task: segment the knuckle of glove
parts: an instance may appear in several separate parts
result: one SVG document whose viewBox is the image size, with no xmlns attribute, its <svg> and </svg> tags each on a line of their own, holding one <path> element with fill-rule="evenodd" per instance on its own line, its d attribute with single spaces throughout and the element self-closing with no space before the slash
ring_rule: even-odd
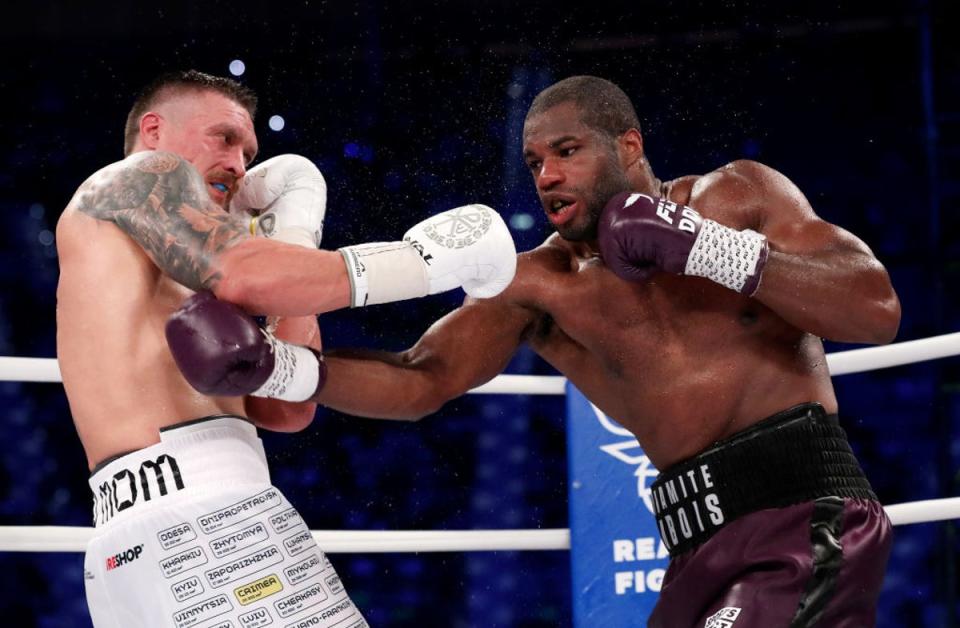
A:
<svg viewBox="0 0 960 628">
<path fill-rule="evenodd" d="M 509 229 L 502 217 L 496 210 L 484 205 L 476 206 L 489 213 L 492 220 L 490 229 L 481 239 L 482 251 L 478 257 L 473 279 L 464 282 L 463 289 L 469 296 L 477 298 L 491 298 L 501 293 L 511 282 L 516 272 L 517 259 L 516 246 Z"/>
<path fill-rule="evenodd" d="M 241 394 L 230 380 L 233 375 L 239 375 L 248 369 L 253 362 L 265 360 L 269 356 L 269 348 L 254 320 L 233 304 L 217 300 L 213 295 L 202 297 L 198 295 L 188 300 L 167 322 L 165 330 L 167 341 L 175 362 L 187 381 L 198 391 L 205 394 Z"/>
<path fill-rule="evenodd" d="M 250 171 L 244 176 L 232 202 L 232 209 L 246 211 L 264 209 L 274 202 L 283 188 L 275 189 L 270 185 L 270 181 L 268 177 L 269 171 L 261 166 Z"/>
<path fill-rule="evenodd" d="M 655 200 L 647 195 L 624 192 L 612 197 L 605 206 L 598 222 L 598 245 L 602 259 L 609 269 L 622 279 L 635 282 L 649 278 L 655 271 L 653 265 L 655 252 L 650 250 L 649 236 L 657 205 Z"/>
</svg>

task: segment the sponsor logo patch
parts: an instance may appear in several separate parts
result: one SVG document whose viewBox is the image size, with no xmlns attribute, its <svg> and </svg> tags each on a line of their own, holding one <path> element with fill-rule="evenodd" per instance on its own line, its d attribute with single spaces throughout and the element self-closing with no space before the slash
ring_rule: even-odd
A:
<svg viewBox="0 0 960 628">
<path fill-rule="evenodd" d="M 203 573 L 213 588 L 217 588 L 226 584 L 239 580 L 259 571 L 264 570 L 284 560 L 284 556 L 277 546 L 272 545 L 209 570 Z"/>
<path fill-rule="evenodd" d="M 258 522 L 257 523 L 225 536 L 210 541 L 209 545 L 214 555 L 219 558 L 254 545 L 259 542 L 269 538 L 269 534 L 265 527 L 262 523 Z"/>
<path fill-rule="evenodd" d="M 298 612 L 319 604 L 327 600 L 329 596 L 321 584 L 317 583 L 306 588 L 295 592 L 275 602 L 274 606 L 281 618 L 286 618 Z"/>
<path fill-rule="evenodd" d="M 704 628 L 729 628 L 733 627 L 734 623 L 740 614 L 742 609 L 738 607 L 724 607 L 707 619 Z"/>
<path fill-rule="evenodd" d="M 284 573 L 287 580 L 291 585 L 295 585 L 317 573 L 321 572 L 326 569 L 326 565 L 317 554 L 313 554 L 300 562 L 285 568 Z"/>
<path fill-rule="evenodd" d="M 273 619 L 267 608 L 257 608 L 247 613 L 240 615 L 238 619 L 242 628 L 260 628 L 269 625 L 273 623 Z"/>
<path fill-rule="evenodd" d="M 142 543 L 129 549 L 122 551 L 115 555 L 106 558 L 106 570 L 109 571 L 130 563 L 137 559 L 141 556 L 144 546 Z"/>
<path fill-rule="evenodd" d="M 304 530 L 288 538 L 283 541 L 285 547 L 290 556 L 292 557 L 308 549 L 317 546 L 309 530 Z"/>
<path fill-rule="evenodd" d="M 232 611 L 233 607 L 226 595 L 220 595 L 208 599 L 176 612 L 173 616 L 174 623 L 177 628 L 189 628 L 198 624 L 209 620 L 219 615 Z M 229 626 L 229 621 L 225 623 Z"/>
<path fill-rule="evenodd" d="M 278 576 L 273 574 L 267 576 L 243 585 L 234 589 L 234 594 L 240 604 L 245 606 L 270 596 L 282 590 L 283 587 Z"/>
<path fill-rule="evenodd" d="M 171 585 L 171 589 L 177 601 L 183 601 L 199 595 L 204 592 L 204 588 L 198 576 L 193 576 L 189 578 Z"/>
<path fill-rule="evenodd" d="M 196 534 L 190 524 L 186 522 L 163 530 L 158 533 L 158 539 L 162 548 L 167 550 L 192 540 L 196 539 Z"/>
<path fill-rule="evenodd" d="M 284 628 L 311 628 L 317 626 L 325 626 L 329 625 L 328 620 L 334 618 L 334 625 L 345 628 L 369 628 L 368 624 L 361 618 L 360 618 L 344 626 L 343 622 L 349 621 L 355 612 L 352 602 L 348 599 L 344 599 L 320 611 L 309 617 L 286 625 Z"/>
<path fill-rule="evenodd" d="M 258 494 L 226 507 L 199 517 L 197 521 L 202 531 L 209 534 L 230 526 L 235 525 L 281 504 L 281 495 L 275 488 L 270 488 Z"/>
<path fill-rule="evenodd" d="M 302 519 L 295 509 L 292 508 L 271 517 L 270 518 L 270 525 L 272 526 L 276 533 L 280 534 L 301 523 Z"/>
<path fill-rule="evenodd" d="M 337 595 L 343 591 L 344 589 L 339 576 L 335 573 L 328 577 L 324 581 L 332 595 Z"/>
<path fill-rule="evenodd" d="M 195 546 L 162 561 L 159 564 L 166 578 L 168 578 L 208 562 L 208 560 L 203 550 L 200 546 Z"/>
</svg>

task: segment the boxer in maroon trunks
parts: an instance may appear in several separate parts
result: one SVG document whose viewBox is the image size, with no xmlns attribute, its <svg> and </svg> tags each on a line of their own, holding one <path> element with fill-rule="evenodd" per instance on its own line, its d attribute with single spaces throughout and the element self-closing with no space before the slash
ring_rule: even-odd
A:
<svg viewBox="0 0 960 628">
<path fill-rule="evenodd" d="M 690 626 L 750 628 L 821 626 L 833 628 L 873 626 L 875 606 L 891 544 L 890 523 L 851 450 L 836 415 L 828 415 L 819 404 L 802 404 L 766 419 L 699 454 L 662 472 L 651 488 L 658 526 L 672 557 L 649 628 Z"/>
</svg>

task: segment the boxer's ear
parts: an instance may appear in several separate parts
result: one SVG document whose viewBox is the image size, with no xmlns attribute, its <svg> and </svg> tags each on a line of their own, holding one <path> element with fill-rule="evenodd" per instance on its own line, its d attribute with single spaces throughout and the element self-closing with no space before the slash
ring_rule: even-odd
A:
<svg viewBox="0 0 960 628">
<path fill-rule="evenodd" d="M 638 129 L 630 129 L 617 138 L 617 147 L 621 165 L 625 171 L 627 170 L 643 159 L 644 155 L 643 146 L 643 139 Z"/>
<path fill-rule="evenodd" d="M 155 150 L 159 143 L 161 128 L 163 125 L 164 120 L 158 113 L 150 111 L 144 114 L 140 119 L 139 132 L 141 141 L 144 146 L 151 150 Z"/>
</svg>

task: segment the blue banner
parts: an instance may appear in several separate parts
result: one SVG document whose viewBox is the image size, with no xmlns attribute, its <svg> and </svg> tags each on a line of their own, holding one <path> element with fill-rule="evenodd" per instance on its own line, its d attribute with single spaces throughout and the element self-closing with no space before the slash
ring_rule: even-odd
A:
<svg viewBox="0 0 960 628">
<path fill-rule="evenodd" d="M 658 474 L 631 433 L 601 412 L 574 387 L 567 384 L 567 417 L 572 583 L 574 626 L 578 628 L 645 626 L 655 604 L 668 561 L 668 554 L 660 539 L 653 514 L 650 486 Z"/>
</svg>

